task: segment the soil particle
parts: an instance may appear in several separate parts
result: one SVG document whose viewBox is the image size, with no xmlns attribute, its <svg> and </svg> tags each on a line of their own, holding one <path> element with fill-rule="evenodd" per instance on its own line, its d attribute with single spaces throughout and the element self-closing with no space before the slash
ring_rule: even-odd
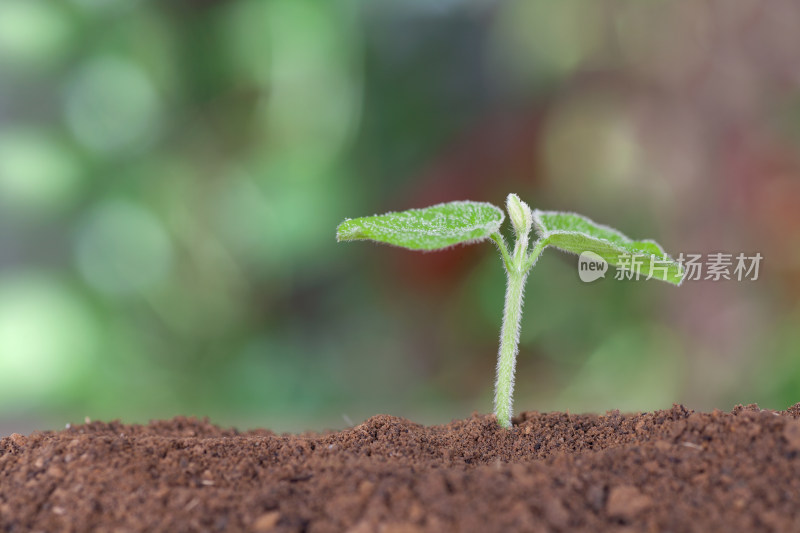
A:
<svg viewBox="0 0 800 533">
<path fill-rule="evenodd" d="M 253 523 L 252 528 L 253 532 L 262 533 L 272 531 L 278 523 L 280 519 L 280 513 L 276 511 L 272 511 L 263 514 L 257 517 Z"/>
<path fill-rule="evenodd" d="M 341 433 L 280 435 L 265 430 L 238 432 L 186 417 L 144 425 L 92 422 L 60 431 L 11 436 L 0 441 L 0 531 L 205 531 L 401 533 L 461 531 L 800 531 L 800 403 L 783 412 L 764 411 L 755 406 L 739 406 L 731 412 L 694 413 L 680 406 L 654 413 L 586 415 L 529 412 L 518 415 L 511 430 L 500 429 L 491 416 L 474 416 L 442 426 L 422 426 L 401 418 L 379 415 Z"/>
<path fill-rule="evenodd" d="M 795 451 L 800 451 L 800 420 L 787 421 L 784 428 L 783 435 L 787 442 L 790 450 Z"/>
<path fill-rule="evenodd" d="M 630 521 L 642 512 L 651 507 L 652 503 L 652 499 L 641 492 L 635 487 L 627 485 L 623 485 L 612 488 L 609 494 L 607 504 L 607 512 L 610 517 L 615 518 L 619 518 L 625 521 Z"/>
<path fill-rule="evenodd" d="M 12 444 L 18 447 L 23 447 L 27 441 L 26 437 L 17 433 L 12 433 L 8 438 Z"/>
</svg>

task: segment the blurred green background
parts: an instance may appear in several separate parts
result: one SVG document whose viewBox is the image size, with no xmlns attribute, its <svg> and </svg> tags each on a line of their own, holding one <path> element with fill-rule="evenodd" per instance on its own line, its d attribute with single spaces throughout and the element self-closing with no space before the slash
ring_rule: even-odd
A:
<svg viewBox="0 0 800 533">
<path fill-rule="evenodd" d="M 490 410 L 505 280 L 500 260 L 491 243 L 426 255 L 361 243 L 335 244 L 334 231 L 341 219 L 459 199 L 502 202 L 512 190 L 534 207 L 578 211 L 636 237 L 655 237 L 671 254 L 720 252 L 764 255 L 758 281 L 690 281 L 677 289 L 658 282 L 578 281 L 575 257 L 547 250 L 528 281 L 517 372 L 515 409 L 590 411 L 663 409 L 678 401 L 698 410 L 752 402 L 779 410 L 800 400 L 800 31 L 800 5 L 790 0 L 763 2 L 676 1 L 306 0 L 155 1 L 135 0 L 0 1 L 0 433 L 64 426 L 87 417 L 140 422 L 179 414 L 209 416 L 216 424 L 291 430 L 338 428 L 382 412 L 431 424 Z"/>
</svg>

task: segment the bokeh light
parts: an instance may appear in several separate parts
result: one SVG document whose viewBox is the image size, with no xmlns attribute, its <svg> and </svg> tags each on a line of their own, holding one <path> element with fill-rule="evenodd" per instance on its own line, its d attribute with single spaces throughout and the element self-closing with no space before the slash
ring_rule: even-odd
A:
<svg viewBox="0 0 800 533">
<path fill-rule="evenodd" d="M 0 5 L 0 66 L 15 71 L 29 71 L 51 66 L 66 54 L 74 36 L 69 11 L 60 3 L 47 2 L 46 0 L 4 0 Z"/>
<path fill-rule="evenodd" d="M 168 236 L 159 221 L 145 209 L 128 201 L 112 200 L 97 205 L 79 225 L 75 249 L 76 262 L 81 273 L 91 286 L 105 293 L 121 295 L 143 291 L 159 284 L 169 275 L 172 258 L 172 247 Z"/>
<path fill-rule="evenodd" d="M 76 200 L 80 189 L 84 184 L 85 172 L 81 158 L 72 148 L 45 131 L 23 128 L 8 128 L 0 131 L 0 203 L 6 211 L 21 216 L 36 214 L 43 214 L 64 209 Z"/>
<path fill-rule="evenodd" d="M 38 404 L 46 399 L 57 400 L 57 393 L 65 393 L 65 388 L 83 376 L 97 355 L 100 331 L 90 308 L 75 291 L 46 274 L 19 273 L 0 276 L 0 401 L 14 410 Z"/>
<path fill-rule="evenodd" d="M 565 0 L 555 4 L 543 1 L 511 2 L 500 4 L 494 27 L 494 47 L 491 51 L 493 60 L 497 63 L 500 75 L 504 74 L 523 87 L 535 88 L 539 85 L 553 83 L 574 71 L 599 51 L 603 32 L 602 17 L 602 8 L 594 3 L 588 3 L 577 0 Z"/>
<path fill-rule="evenodd" d="M 70 128 L 78 140 L 91 149 L 99 151 L 114 151 L 138 147 L 151 140 L 158 127 L 159 101 L 154 87 L 143 71 L 135 65 L 125 60 L 111 57 L 97 57 L 79 67 L 70 81 L 65 94 L 65 115 Z"/>
</svg>

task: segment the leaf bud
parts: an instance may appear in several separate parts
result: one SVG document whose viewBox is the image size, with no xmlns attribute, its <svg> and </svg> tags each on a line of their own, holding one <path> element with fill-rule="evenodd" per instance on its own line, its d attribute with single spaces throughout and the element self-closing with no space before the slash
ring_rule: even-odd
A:
<svg viewBox="0 0 800 533">
<path fill-rule="evenodd" d="M 527 236 L 531 230 L 532 220 L 531 210 L 527 203 L 523 202 L 515 193 L 510 193 L 507 198 L 506 207 L 514 229 L 517 235 L 522 235 Z"/>
</svg>

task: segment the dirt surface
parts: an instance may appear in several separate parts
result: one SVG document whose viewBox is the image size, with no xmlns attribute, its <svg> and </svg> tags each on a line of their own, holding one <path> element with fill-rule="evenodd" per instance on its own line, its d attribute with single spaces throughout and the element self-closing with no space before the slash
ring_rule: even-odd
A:
<svg viewBox="0 0 800 533">
<path fill-rule="evenodd" d="M 522 413 L 511 431 L 499 429 L 491 416 L 475 416 L 443 426 L 424 427 L 392 416 L 376 416 L 351 429 L 329 434 L 277 435 L 267 431 L 240 433 L 184 417 L 143 426 L 96 422 L 59 431 L 10 436 L 0 441 L 0 531 L 301 531 L 318 532 L 337 531 L 397 533 L 424 531 L 800 531 L 800 407 L 799 403 L 785 412 L 763 411 L 754 406 L 738 407 L 732 412 L 694 413 L 679 406 L 655 413 L 590 415 Z"/>
</svg>

